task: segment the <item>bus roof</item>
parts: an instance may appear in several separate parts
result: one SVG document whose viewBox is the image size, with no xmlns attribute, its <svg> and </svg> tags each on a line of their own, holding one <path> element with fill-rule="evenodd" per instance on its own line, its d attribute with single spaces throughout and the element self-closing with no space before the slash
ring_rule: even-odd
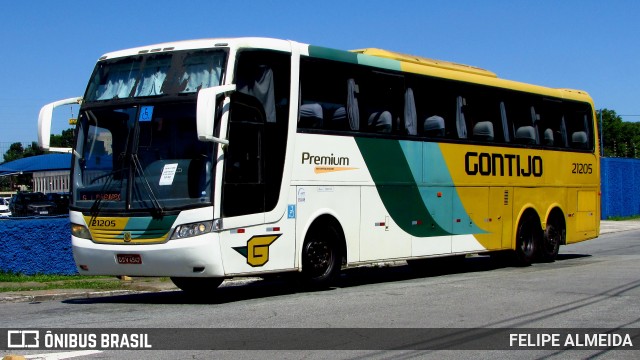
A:
<svg viewBox="0 0 640 360">
<path fill-rule="evenodd" d="M 214 38 L 178 41 L 145 46 L 111 52 L 103 55 L 100 60 L 111 59 L 121 57 L 149 53 L 222 47 L 233 47 L 237 48 L 248 47 L 263 48 L 289 52 L 295 47 L 299 49 L 301 54 L 340 61 L 389 69 L 442 77 L 529 92 L 533 92 L 550 96 L 591 102 L 588 93 L 580 90 L 552 88 L 499 78 L 494 72 L 473 66 L 400 53 L 376 48 L 366 48 L 347 51 L 316 46 L 287 40 L 258 37 L 240 37 L 238 38 Z"/>
<path fill-rule="evenodd" d="M 497 74 L 493 72 L 477 67 L 463 64 L 428 58 L 400 53 L 376 48 L 367 48 L 363 49 L 350 50 L 353 52 L 373 56 L 385 58 L 428 66 L 450 70 L 459 71 L 480 75 L 497 78 Z"/>
<path fill-rule="evenodd" d="M 241 37 L 239 38 L 213 38 L 189 40 L 162 43 L 120 50 L 107 53 L 100 57 L 99 60 L 103 60 L 149 53 L 154 53 L 185 50 L 208 49 L 219 47 L 251 47 L 272 49 L 291 52 L 291 41 L 278 39 L 257 37 Z"/>
</svg>

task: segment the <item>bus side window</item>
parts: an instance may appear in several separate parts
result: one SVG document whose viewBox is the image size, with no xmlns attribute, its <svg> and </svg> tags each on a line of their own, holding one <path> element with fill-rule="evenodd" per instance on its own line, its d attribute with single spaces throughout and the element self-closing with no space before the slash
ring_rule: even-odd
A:
<svg viewBox="0 0 640 360">
<path fill-rule="evenodd" d="M 456 123 L 456 96 L 446 90 L 453 87 L 452 81 L 447 80 L 435 79 L 425 76 L 410 75 L 406 77 L 407 87 L 407 93 L 410 89 L 410 94 L 405 94 L 405 99 L 409 99 L 413 100 L 413 109 L 410 100 L 405 100 L 405 127 L 409 135 L 417 134 L 416 135 L 434 138 L 458 138 Z M 412 123 L 412 127 L 408 126 Z"/>
<path fill-rule="evenodd" d="M 473 92 L 471 97 L 462 96 L 458 96 L 457 102 L 458 108 L 457 125 L 458 135 L 460 139 L 465 139 L 469 138 L 468 129 L 472 129 L 470 139 L 476 141 L 489 142 L 494 140 L 494 127 L 491 119 L 493 115 L 490 110 L 490 100 L 480 95 L 479 92 Z"/>
<path fill-rule="evenodd" d="M 303 128 L 321 129 L 323 126 L 323 122 L 324 118 L 322 106 L 318 103 L 311 103 L 309 104 L 304 104 L 300 106 L 299 118 L 298 123 L 298 127 Z"/>
<path fill-rule="evenodd" d="M 410 87 L 405 90 L 404 116 L 404 122 L 402 130 L 405 134 L 410 135 L 417 135 L 417 115 L 415 101 L 413 91 Z"/>
<path fill-rule="evenodd" d="M 400 75 L 391 73 L 369 70 L 365 70 L 359 73 L 359 103 L 360 109 L 363 113 L 362 126 L 368 132 L 383 134 L 406 134 L 403 117 L 405 112 L 405 98 L 404 77 Z"/>
<path fill-rule="evenodd" d="M 358 100 L 359 87 L 354 78 L 351 65 L 334 61 L 302 57 L 300 68 L 300 90 L 301 102 L 299 114 L 298 129 L 322 129 L 338 131 L 358 131 L 360 127 L 359 107 Z"/>
<path fill-rule="evenodd" d="M 562 101 L 558 99 L 548 98 L 543 98 L 542 101 L 535 106 L 540 109 L 540 119 L 539 126 L 541 145 L 548 147 L 561 148 L 567 146 L 564 140 L 566 137 L 566 128 L 564 131 L 562 108 Z"/>
<path fill-rule="evenodd" d="M 466 99 L 461 96 L 457 96 L 456 121 L 456 126 L 458 138 L 463 139 L 467 139 L 466 112 Z"/>
<path fill-rule="evenodd" d="M 505 102 L 501 100 L 500 105 L 500 112 L 501 120 L 503 135 L 505 143 L 510 143 L 512 135 L 510 129 L 506 112 Z"/>
<path fill-rule="evenodd" d="M 574 149 L 581 150 L 593 150 L 594 142 L 590 108 L 583 104 L 566 101 L 563 104 L 563 112 L 569 146 Z"/>
<path fill-rule="evenodd" d="M 475 124 L 473 130 L 473 137 L 475 140 L 486 141 L 494 141 L 494 134 L 493 123 L 489 121 L 480 121 Z"/>
<path fill-rule="evenodd" d="M 358 96 L 359 88 L 354 79 L 352 78 L 348 78 L 346 84 L 347 93 L 346 100 L 346 106 L 341 106 L 333 111 L 331 121 L 327 124 L 330 129 L 348 131 L 358 131 L 360 128 L 360 122 Z"/>
<path fill-rule="evenodd" d="M 429 137 L 444 137 L 446 133 L 445 130 L 445 122 L 443 118 L 439 116 L 435 115 L 427 118 L 424 122 L 423 126 L 424 134 Z"/>
<path fill-rule="evenodd" d="M 513 131 L 514 138 L 513 142 L 517 144 L 528 145 L 534 145 L 539 144 L 539 136 L 536 127 L 538 126 L 537 115 L 534 108 L 528 100 L 530 100 L 516 95 L 510 97 L 504 101 L 504 112 L 507 119 L 507 127 L 509 132 Z"/>
</svg>

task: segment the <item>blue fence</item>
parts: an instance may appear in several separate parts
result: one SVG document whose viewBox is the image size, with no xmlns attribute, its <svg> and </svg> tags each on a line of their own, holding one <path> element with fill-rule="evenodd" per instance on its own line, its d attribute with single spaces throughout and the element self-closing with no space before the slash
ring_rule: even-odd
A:
<svg viewBox="0 0 640 360">
<path fill-rule="evenodd" d="M 39 274 L 57 274 L 66 275 L 77 274 L 71 250 L 71 240 L 69 216 L 63 217 L 21 218 L 0 220 L 0 271 L 5 272 L 19 273 L 28 275 Z"/>
<path fill-rule="evenodd" d="M 617 216 L 629 216 L 640 215 L 640 159 L 614 158 L 602 158 L 601 163 L 602 219 L 606 219 Z"/>
<path fill-rule="evenodd" d="M 49 274 L 77 274 L 71 251 L 70 226 L 68 217 L 52 218 L 43 217 L 30 219 L 0 220 L 0 271 L 26 274 L 29 275 L 38 273 Z M 613 216 L 625 216 L 640 215 L 640 160 L 619 158 L 602 158 L 601 162 L 602 190 L 602 218 L 606 219 Z"/>
</svg>

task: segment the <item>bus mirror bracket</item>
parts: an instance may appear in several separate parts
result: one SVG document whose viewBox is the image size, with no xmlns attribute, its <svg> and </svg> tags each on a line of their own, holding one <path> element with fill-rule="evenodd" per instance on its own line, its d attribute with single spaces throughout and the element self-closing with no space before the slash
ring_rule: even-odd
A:
<svg viewBox="0 0 640 360">
<path fill-rule="evenodd" d="M 234 84 L 201 89 L 198 94 L 197 105 L 197 134 L 200 141 L 214 142 L 224 145 L 228 145 L 229 143 L 228 139 L 213 136 L 215 120 L 217 100 L 218 96 L 227 96 L 232 92 L 236 90 L 236 85 Z M 223 104 L 223 112 L 228 111 L 228 102 L 226 98 Z M 224 112 L 221 117 L 224 118 Z"/>
<path fill-rule="evenodd" d="M 52 152 L 56 152 L 71 153 L 71 148 L 50 148 L 51 125 L 53 114 L 53 110 L 59 106 L 81 104 L 84 99 L 81 97 L 73 97 L 75 98 L 70 98 L 53 102 L 42 107 L 39 113 L 38 120 L 38 145 L 45 150 L 48 150 Z"/>
</svg>

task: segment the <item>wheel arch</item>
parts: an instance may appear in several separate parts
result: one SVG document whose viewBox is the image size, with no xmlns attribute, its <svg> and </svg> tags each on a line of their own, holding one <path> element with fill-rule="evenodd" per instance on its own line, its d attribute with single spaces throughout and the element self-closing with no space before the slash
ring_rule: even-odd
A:
<svg viewBox="0 0 640 360">
<path fill-rule="evenodd" d="M 562 229 L 566 232 L 566 222 L 565 213 L 559 204 L 553 204 L 549 209 L 546 215 L 546 219 L 545 224 L 554 223 L 560 225 Z M 566 233 L 562 238 L 561 245 L 566 245 Z"/>
<path fill-rule="evenodd" d="M 302 247 L 310 231 L 313 231 L 314 227 L 330 226 L 334 227 L 339 235 L 339 239 L 340 249 L 343 260 L 347 258 L 347 253 L 346 238 L 344 229 L 336 214 L 330 211 L 319 211 L 309 218 L 301 234 L 296 251 L 298 259 L 302 259 Z M 302 270 L 302 260 L 297 261 L 299 270 Z"/>
<path fill-rule="evenodd" d="M 531 214 L 537 218 L 540 230 L 540 231 L 544 231 L 542 220 L 542 218 L 540 217 L 538 209 L 532 204 L 525 204 L 520 210 L 518 214 L 513 223 L 513 229 L 512 235 L 513 233 L 511 244 L 511 249 L 515 250 L 517 241 L 516 236 L 519 224 L 527 215 Z"/>
</svg>

